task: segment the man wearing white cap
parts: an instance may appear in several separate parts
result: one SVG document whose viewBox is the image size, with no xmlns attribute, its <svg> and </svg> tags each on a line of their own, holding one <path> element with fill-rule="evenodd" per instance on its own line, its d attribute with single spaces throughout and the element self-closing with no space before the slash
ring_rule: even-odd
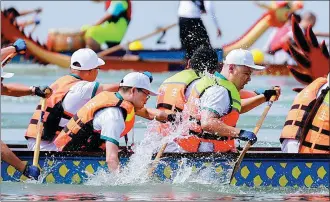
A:
<svg viewBox="0 0 330 202">
<path fill-rule="evenodd" d="M 83 48 L 74 52 L 71 58 L 70 74 L 62 77 L 55 81 L 51 86 L 54 92 L 52 96 L 47 101 L 46 111 L 44 121 L 44 129 L 40 149 L 42 151 L 56 151 L 57 149 L 53 142 L 56 136 L 60 133 L 63 128 L 78 110 L 96 95 L 103 91 L 115 92 L 118 91 L 119 84 L 101 84 L 95 81 L 97 77 L 100 66 L 104 65 L 105 63 L 94 51 L 88 48 Z M 35 140 L 38 116 L 40 116 L 40 105 L 38 105 L 36 110 L 31 119 L 30 124 L 26 133 L 25 136 L 28 140 L 28 150 L 34 150 L 35 144 Z M 167 115 L 154 110 L 148 109 L 144 109 L 136 113 L 145 118 L 152 119 L 156 117 L 160 120 L 166 119 Z"/>
<path fill-rule="evenodd" d="M 127 134 L 134 127 L 135 112 L 143 109 L 150 95 L 153 96 L 159 95 L 151 89 L 151 81 L 149 76 L 143 73 L 133 72 L 126 75 L 120 83 L 119 91 L 115 93 L 111 92 L 103 92 L 97 95 L 83 106 L 71 120 L 58 136 L 54 142 L 60 151 L 87 151 L 106 150 L 106 160 L 108 167 L 111 171 L 117 171 L 119 167 L 118 151 L 119 147 L 119 139 Z"/>
<path fill-rule="evenodd" d="M 254 64 L 253 57 L 249 51 L 241 49 L 237 49 L 230 52 L 227 56 L 222 69 L 221 73 L 216 72 L 214 78 L 206 77 L 198 81 L 189 97 L 188 104 L 190 111 L 192 123 L 189 132 L 191 136 L 179 139 L 177 142 L 181 150 L 188 152 L 228 152 L 236 150 L 234 137 L 244 141 L 250 141 L 253 145 L 257 140 L 256 135 L 252 132 L 236 128 L 236 126 L 240 113 L 244 113 L 269 100 L 272 95 L 280 96 L 280 89 L 274 90 L 266 90 L 262 94 L 244 100 L 242 104 L 239 91 L 243 89 L 246 84 L 251 80 L 251 75 L 253 70 L 262 70 L 265 68 Z"/>
<path fill-rule="evenodd" d="M 40 149 L 42 151 L 53 151 L 57 149 L 53 143 L 53 140 L 56 136 L 63 128 L 74 114 L 86 103 L 97 94 L 103 91 L 107 91 L 114 92 L 118 90 L 118 84 L 101 84 L 95 81 L 97 77 L 99 68 L 106 63 L 100 58 L 97 55 L 93 50 L 86 48 L 83 49 L 80 49 L 73 53 L 71 59 L 70 72 L 71 73 L 60 78 L 50 85 L 53 90 L 53 95 L 47 99 L 46 108 L 46 112 L 44 118 L 44 127 Z M 28 141 L 28 150 L 34 150 L 37 125 L 37 121 L 41 111 L 39 104 L 31 119 L 25 136 Z"/>
</svg>

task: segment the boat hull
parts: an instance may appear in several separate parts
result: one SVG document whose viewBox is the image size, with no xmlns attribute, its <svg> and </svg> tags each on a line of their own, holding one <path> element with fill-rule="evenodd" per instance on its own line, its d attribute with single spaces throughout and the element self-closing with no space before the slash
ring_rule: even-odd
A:
<svg viewBox="0 0 330 202">
<path fill-rule="evenodd" d="M 288 154 L 276 153 L 263 153 L 248 153 L 244 159 L 239 170 L 236 174 L 231 182 L 232 185 L 254 187 L 262 186 L 283 187 L 329 187 L 329 155 Z M 87 179 L 87 173 L 94 174 L 98 169 L 102 168 L 107 169 L 105 161 L 105 157 L 104 153 L 82 153 L 73 152 L 69 153 L 47 152 L 41 152 L 39 164 L 43 171 L 43 183 L 72 184 L 77 184 L 84 183 Z M 168 180 L 169 181 L 173 180 L 183 168 L 190 168 L 192 174 L 197 176 L 202 170 L 209 169 L 213 179 L 217 179 L 224 182 L 229 179 L 233 166 L 233 162 L 237 158 L 237 154 L 198 153 L 199 154 L 164 154 L 162 160 L 155 171 L 154 176 L 162 181 Z M 26 177 L 5 162 L 1 163 L 1 175 L 3 181 L 17 181 L 26 180 Z M 23 160 L 32 163 L 33 156 L 33 152 L 19 151 L 15 153 Z M 125 165 L 128 161 L 131 153 L 125 152 L 120 152 L 120 164 Z"/>
</svg>

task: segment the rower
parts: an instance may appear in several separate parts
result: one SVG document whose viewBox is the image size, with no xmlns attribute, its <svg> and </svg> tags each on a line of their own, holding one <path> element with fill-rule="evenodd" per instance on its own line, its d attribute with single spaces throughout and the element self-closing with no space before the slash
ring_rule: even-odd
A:
<svg viewBox="0 0 330 202">
<path fill-rule="evenodd" d="M 18 97 L 30 95 L 36 95 L 43 98 L 51 96 L 51 90 L 48 86 L 44 87 L 33 86 L 29 87 L 21 84 L 3 84 L 3 80 L 6 78 L 10 78 L 15 74 L 2 71 L 4 70 L 1 66 L 1 95 L 4 95 Z M 27 177 L 32 178 L 37 180 L 39 175 L 40 175 L 40 171 L 38 167 L 23 163 L 8 147 L 6 144 L 1 141 L 1 159 L 9 164 L 21 172 Z M 1 49 L 1 60 L 14 53 L 24 54 L 26 50 L 26 45 L 23 39 L 18 39 L 13 45 L 5 48 Z"/>
<path fill-rule="evenodd" d="M 196 83 L 192 91 L 187 104 L 189 110 L 191 122 L 189 135 L 183 134 L 182 137 L 175 140 L 179 152 L 225 152 L 236 151 L 234 138 L 245 141 L 250 141 L 252 145 L 257 141 L 257 137 L 253 132 L 239 129 L 236 126 L 240 113 L 245 113 L 265 102 L 270 100 L 273 95 L 280 96 L 280 89 L 272 90 L 265 90 L 262 94 L 246 99 L 242 103 L 239 92 L 251 79 L 252 70 L 262 70 L 265 68 L 254 64 L 253 57 L 249 51 L 241 49 L 237 49 L 230 52 L 227 56 L 222 69 L 221 73 L 215 72 L 215 78 L 205 76 Z"/>
<path fill-rule="evenodd" d="M 12 7 L 9 8 L 4 10 L 4 12 L 5 16 L 9 17 L 10 20 L 12 24 L 19 27 L 22 31 L 26 26 L 32 25 L 36 25 L 40 24 L 40 19 L 36 17 L 32 20 L 27 21 L 23 21 L 17 22 L 16 18 L 19 17 L 34 13 L 37 14 L 38 14 L 43 11 L 42 10 L 41 8 L 38 8 L 31 10 L 20 11 L 20 12 L 16 9 Z"/>
<path fill-rule="evenodd" d="M 137 72 L 133 72 L 126 75 L 120 83 L 119 91 L 115 93 L 111 92 L 103 92 L 97 95 L 83 106 L 69 122 L 59 135 L 54 142 L 60 151 L 96 151 L 101 150 L 106 151 L 106 160 L 109 170 L 116 172 L 119 172 L 119 160 L 118 156 L 119 144 L 119 139 L 127 134 L 134 127 L 135 112 L 143 108 L 150 96 L 159 95 L 151 90 L 151 81 L 148 75 Z"/>
<path fill-rule="evenodd" d="M 106 7 L 106 14 L 97 22 L 91 26 L 86 26 L 82 27 L 82 31 L 83 31 L 86 43 L 86 47 L 93 49 L 95 51 L 101 50 L 101 46 L 105 45 L 109 48 L 120 44 L 128 28 L 131 18 L 131 0 L 123 0 L 119 1 L 105 1 Z"/>
<path fill-rule="evenodd" d="M 179 25 L 180 39 L 182 47 L 186 52 L 185 59 L 190 60 L 195 50 L 196 51 L 198 47 L 203 46 L 211 46 L 210 40 L 207 33 L 206 29 L 201 18 L 202 14 L 206 13 L 210 14 L 211 17 L 216 27 L 217 32 L 217 36 L 220 37 L 222 33 L 219 27 L 215 14 L 215 7 L 213 1 L 195 0 L 181 0 L 179 4 L 178 12 L 179 20 Z"/>
<path fill-rule="evenodd" d="M 296 96 L 286 119 L 281 135 L 280 139 L 282 151 L 286 153 L 323 153 L 330 154 L 330 146 L 329 115 L 329 91 L 330 73 L 328 73 L 328 78 L 320 77 L 307 86 Z"/>
</svg>

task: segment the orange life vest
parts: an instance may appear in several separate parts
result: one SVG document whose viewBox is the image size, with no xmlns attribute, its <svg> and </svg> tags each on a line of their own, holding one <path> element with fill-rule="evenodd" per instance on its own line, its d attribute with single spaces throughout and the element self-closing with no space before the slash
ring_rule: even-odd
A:
<svg viewBox="0 0 330 202">
<path fill-rule="evenodd" d="M 183 110 L 184 106 L 187 102 L 185 98 L 185 92 L 188 86 L 194 81 L 201 78 L 196 74 L 196 72 L 195 71 L 191 69 L 187 69 L 180 72 L 165 80 L 162 84 L 159 89 L 160 94 L 157 99 L 157 109 L 164 110 L 165 112 L 169 114 L 174 112 L 177 111 L 181 112 Z"/>
<path fill-rule="evenodd" d="M 303 128 L 306 123 L 307 117 L 314 105 L 317 98 L 317 94 L 319 90 L 323 85 L 327 83 L 327 78 L 318 78 L 309 85 L 302 90 L 296 97 L 289 112 L 280 137 L 280 141 L 283 142 L 284 139 L 293 139 L 300 140 L 301 133 Z M 329 97 L 329 93 L 328 93 L 312 122 L 312 126 L 307 126 L 310 128 L 303 143 L 299 153 L 329 153 L 330 148 L 329 145 L 329 106 L 328 101 Z"/>
<path fill-rule="evenodd" d="M 44 127 L 41 139 L 47 141 L 51 141 L 60 133 L 63 128 L 59 126 L 59 121 L 60 123 L 61 118 L 71 119 L 73 115 L 71 113 L 64 111 L 62 106 L 62 102 L 71 87 L 81 80 L 78 76 L 71 74 L 62 77 L 55 81 L 50 87 L 53 91 L 52 95 L 47 99 L 46 104 L 46 110 L 43 117 Z M 32 138 L 36 138 L 37 132 L 37 127 L 38 121 L 40 117 L 41 111 L 41 102 L 40 102 L 31 118 L 30 123 L 25 134 L 25 139 Z"/>
<path fill-rule="evenodd" d="M 199 106 L 196 105 L 196 99 L 198 99 L 202 96 L 206 89 L 214 85 L 218 85 L 222 86 L 227 89 L 230 97 L 231 105 L 230 111 L 226 115 L 222 116 L 220 120 L 224 122 L 227 125 L 235 127 L 238 120 L 241 107 L 241 102 L 240 95 L 235 86 L 221 75 L 219 75 L 217 79 L 212 79 L 208 77 L 204 77 L 196 83 L 190 96 L 188 102 L 188 108 L 190 112 L 191 119 L 195 121 L 191 123 L 190 134 L 192 135 L 181 138 L 175 140 L 181 147 L 183 149 L 189 152 L 197 152 L 201 142 L 208 142 L 213 143 L 214 147 L 214 152 L 227 152 L 235 150 L 235 144 L 234 140 L 227 137 L 222 137 L 210 134 L 203 132 L 200 122 L 201 118 L 199 112 L 200 111 Z"/>
<path fill-rule="evenodd" d="M 120 137 L 122 137 L 128 133 L 134 126 L 135 116 L 134 106 L 129 102 L 124 100 L 119 93 L 116 93 L 104 91 L 105 92 L 100 93 L 84 105 L 77 113 L 68 123 L 61 132 L 55 140 L 54 143 L 60 151 L 68 151 L 79 150 L 94 151 L 100 149 L 104 150 L 105 149 L 104 145 L 105 141 L 100 139 L 100 131 L 95 131 L 93 125 L 94 116 L 96 112 L 102 109 L 110 107 L 118 107 L 122 110 L 125 123 L 125 128 Z M 118 142 L 114 144 L 119 144 Z"/>
</svg>

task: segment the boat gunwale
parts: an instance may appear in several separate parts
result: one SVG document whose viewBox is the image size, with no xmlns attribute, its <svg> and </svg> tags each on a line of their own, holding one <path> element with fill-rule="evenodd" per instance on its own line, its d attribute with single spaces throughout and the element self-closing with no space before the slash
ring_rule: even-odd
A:
<svg viewBox="0 0 330 202">
<path fill-rule="evenodd" d="M 286 159 L 299 160 L 303 159 L 304 160 L 326 160 L 330 159 L 330 154 L 309 154 L 287 153 L 266 153 L 247 153 L 244 159 L 249 161 L 254 160 L 268 160 L 266 159 L 275 160 L 282 160 Z M 182 158 L 197 159 L 224 159 L 231 160 L 235 159 L 240 155 L 237 153 L 210 153 L 207 152 L 203 153 L 164 153 L 162 159 L 178 159 Z M 40 157 L 59 157 L 86 158 L 102 157 L 105 158 L 105 152 L 92 152 L 70 151 L 63 152 L 49 151 L 40 151 Z M 33 157 L 33 151 L 14 151 L 15 154 L 20 157 Z M 123 150 L 119 152 L 119 158 L 128 158 L 134 153 L 127 150 Z M 153 159 L 156 155 L 155 153 Z"/>
</svg>

